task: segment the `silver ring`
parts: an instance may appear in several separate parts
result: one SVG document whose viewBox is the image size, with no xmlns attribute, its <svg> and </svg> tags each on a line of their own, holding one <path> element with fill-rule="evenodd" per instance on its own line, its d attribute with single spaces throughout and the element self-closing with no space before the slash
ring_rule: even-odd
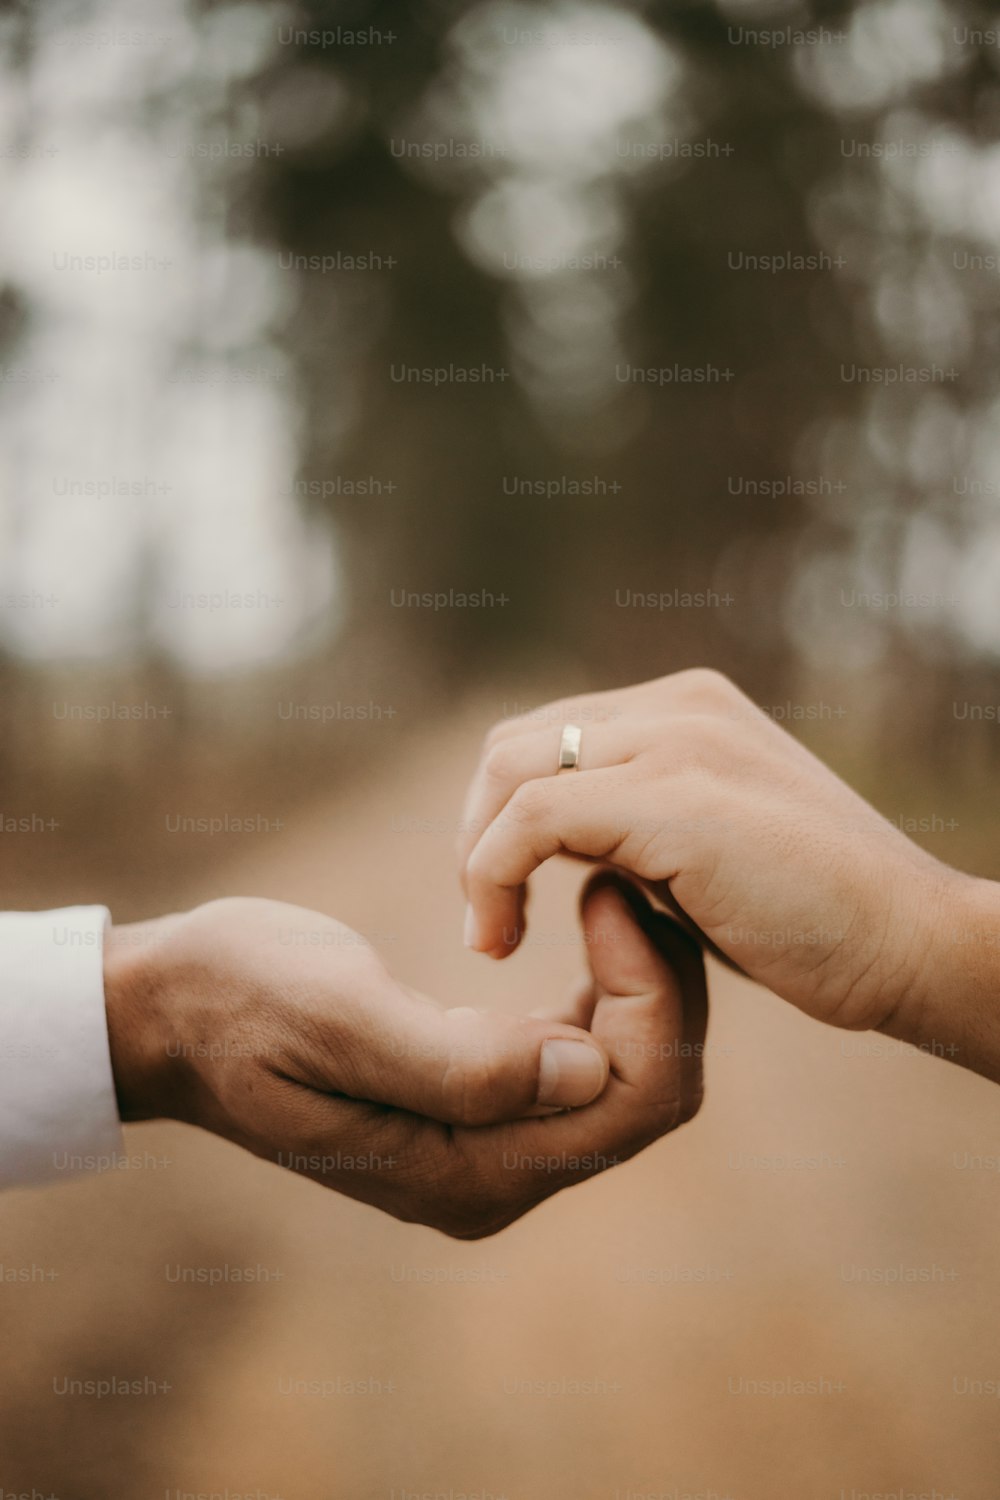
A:
<svg viewBox="0 0 1000 1500">
<path fill-rule="evenodd" d="M 565 724 L 562 730 L 559 751 L 558 769 L 557 774 L 563 771 L 579 769 L 582 734 L 582 730 L 579 726 L 571 724 Z"/>
</svg>

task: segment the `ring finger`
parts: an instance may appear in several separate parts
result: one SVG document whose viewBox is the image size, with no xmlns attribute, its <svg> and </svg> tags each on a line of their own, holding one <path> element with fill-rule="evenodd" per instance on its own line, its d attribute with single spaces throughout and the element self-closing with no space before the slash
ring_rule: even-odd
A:
<svg viewBox="0 0 1000 1500">
<path fill-rule="evenodd" d="M 499 815 L 519 786 L 526 781 L 542 779 L 559 773 L 560 747 L 565 726 L 552 725 L 495 742 L 482 757 L 467 794 L 458 849 L 462 882 L 465 889 L 468 859 L 482 834 Z M 565 771 L 566 775 L 623 765 L 632 760 L 645 746 L 647 738 L 643 723 L 633 721 L 627 724 L 593 724 L 582 727 L 576 771 Z"/>
</svg>

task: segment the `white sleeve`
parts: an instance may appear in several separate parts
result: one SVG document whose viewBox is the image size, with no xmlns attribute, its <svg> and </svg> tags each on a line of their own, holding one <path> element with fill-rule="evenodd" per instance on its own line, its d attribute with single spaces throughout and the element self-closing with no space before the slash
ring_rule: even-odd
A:
<svg viewBox="0 0 1000 1500">
<path fill-rule="evenodd" d="M 0 1188 L 58 1180 L 114 1162 L 123 1146 L 111 1065 L 103 983 L 103 939 L 109 915 L 104 907 L 77 907 L 47 912 L 0 914 Z"/>
</svg>

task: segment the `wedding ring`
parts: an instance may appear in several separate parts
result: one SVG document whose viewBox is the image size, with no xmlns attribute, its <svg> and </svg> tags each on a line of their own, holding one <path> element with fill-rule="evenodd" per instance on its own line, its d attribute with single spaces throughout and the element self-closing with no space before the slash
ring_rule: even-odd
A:
<svg viewBox="0 0 1000 1500">
<path fill-rule="evenodd" d="M 578 726 L 571 724 L 566 724 L 562 730 L 559 752 L 558 772 L 579 769 L 582 729 Z"/>
</svg>

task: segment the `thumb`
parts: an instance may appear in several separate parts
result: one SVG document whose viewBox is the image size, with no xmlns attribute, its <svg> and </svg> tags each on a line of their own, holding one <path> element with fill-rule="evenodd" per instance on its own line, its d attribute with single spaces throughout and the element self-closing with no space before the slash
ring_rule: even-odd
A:
<svg viewBox="0 0 1000 1500">
<path fill-rule="evenodd" d="M 638 887 L 616 873 L 600 872 L 589 880 L 582 897 L 581 914 L 593 989 L 592 1034 L 607 1050 L 614 1078 L 634 1087 L 637 1097 L 658 1107 L 677 1104 L 684 1119 L 694 1112 L 701 1097 L 701 1065 L 707 1022 L 707 990 L 700 946 L 669 918 L 654 910 Z"/>
<path fill-rule="evenodd" d="M 327 1078 L 321 1086 L 360 1099 L 405 1109 L 447 1124 L 476 1126 L 517 1120 L 530 1113 L 585 1106 L 602 1093 L 609 1076 L 608 1058 L 600 1045 L 584 1030 L 556 1022 L 484 1012 L 468 1007 L 445 1010 L 405 991 L 387 976 L 376 994 L 368 994 L 352 1036 L 341 1037 L 336 1083 Z"/>
<path fill-rule="evenodd" d="M 522 1120 L 510 1129 L 516 1166 L 504 1171 L 529 1202 L 625 1159 L 694 1116 L 701 1100 L 701 1056 L 706 1018 L 704 969 L 699 949 L 666 918 L 653 911 L 643 895 L 625 877 L 601 871 L 585 887 L 581 912 L 591 980 L 589 994 L 578 997 L 577 1014 L 583 1019 L 592 1004 L 591 1031 L 610 1055 L 611 1078 L 592 1107 L 541 1120 Z M 487 1172 L 495 1171 L 495 1149 L 488 1136 L 474 1138 L 472 1145 Z M 539 1163 L 544 1164 L 545 1184 L 539 1182 Z"/>
</svg>

